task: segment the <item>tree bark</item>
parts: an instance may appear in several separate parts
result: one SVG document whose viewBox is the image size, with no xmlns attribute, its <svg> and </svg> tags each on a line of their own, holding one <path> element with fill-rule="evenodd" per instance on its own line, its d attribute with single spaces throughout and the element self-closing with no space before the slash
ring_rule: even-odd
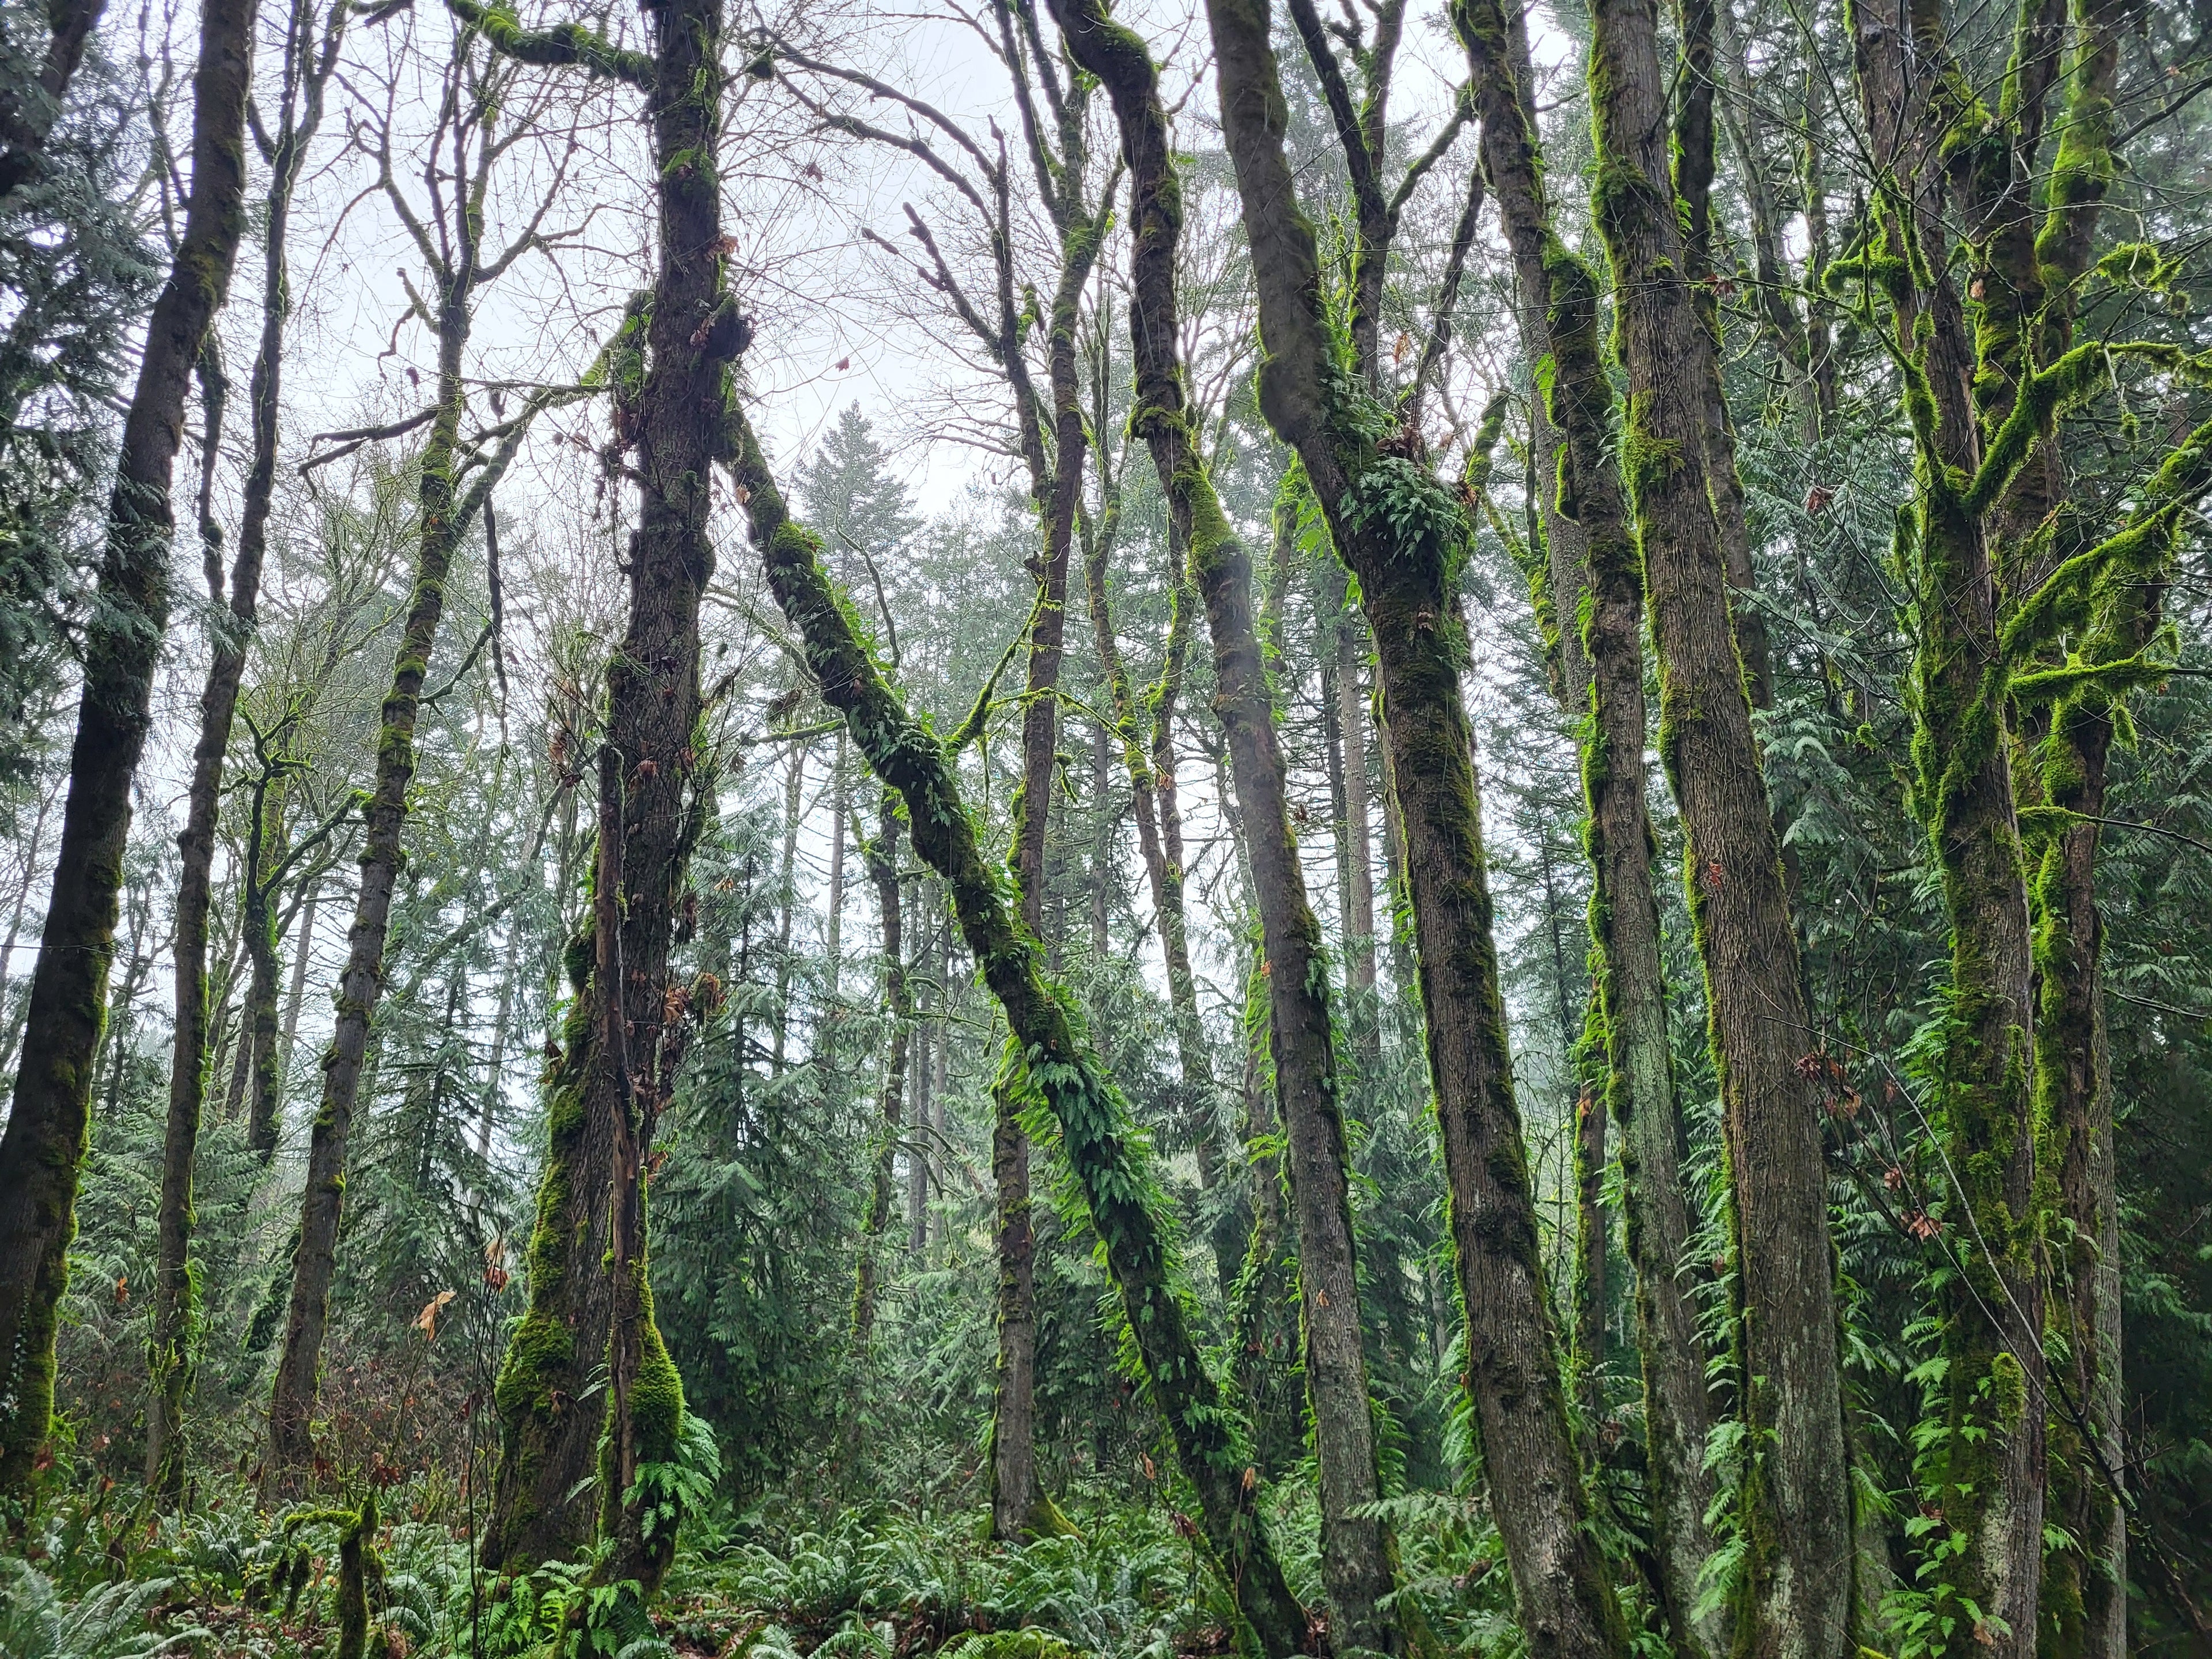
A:
<svg viewBox="0 0 2212 1659">
<path fill-rule="evenodd" d="M 2011 641 L 2021 617 L 2006 618 L 1984 511 L 1984 414 L 2009 427 L 2013 392 L 2033 371 L 2027 322 L 2041 309 L 2027 182 L 2052 64 L 2037 44 L 2039 9 L 2021 9 L 1999 116 L 1968 120 L 1970 92 L 1936 20 L 1877 7 L 1854 14 L 1858 87 L 1886 185 L 1874 210 L 1878 235 L 1867 256 L 1891 255 L 1885 283 L 1896 339 L 1911 356 L 1899 364 L 1917 464 L 1914 512 L 1901 526 L 1897 561 L 1910 586 L 1915 650 L 1907 696 L 1914 717 L 1915 808 L 1929 833 L 1950 933 L 1951 962 L 1936 1106 L 1947 1173 L 1943 1193 L 1958 1264 L 1944 1294 L 1947 1423 L 1935 1502 L 1960 1547 L 1929 1565 L 1929 1590 L 1955 1620 L 1949 1654 L 2034 1655 L 2041 1607 L 2047 1411 L 2038 1126 L 2033 1096 L 2034 948 L 2007 726 Z M 1942 185 L 1949 173 L 1977 295 L 1972 320 L 1949 274 Z M 1972 126 L 1972 142 L 1953 143 L 1954 121 Z"/>
<path fill-rule="evenodd" d="M 817 538 L 789 520 L 740 406 L 730 407 L 736 478 L 745 489 L 751 535 L 780 606 L 803 639 L 824 695 L 842 713 L 870 769 L 905 798 L 916 849 L 946 882 L 965 940 L 1029 1060 L 1028 1076 L 1058 1124 L 1067 1161 L 1084 1194 L 1151 1391 L 1175 1441 L 1183 1471 L 1199 1493 L 1205 1540 L 1261 1653 L 1273 1659 L 1304 1650 L 1309 1638 L 1304 1611 L 1290 1591 L 1260 1521 L 1259 1486 L 1235 1421 L 1194 1339 L 1188 1293 L 1161 1219 L 1166 1204 L 1131 1128 L 1127 1103 L 1073 1027 L 1064 1006 L 1040 974 L 1038 946 L 1007 908 L 1000 882 L 985 861 L 944 748 L 908 715 L 862 647 L 820 566 Z"/>
<path fill-rule="evenodd" d="M 2050 1508 L 2075 1547 L 2046 1554 L 2043 1620 L 2057 1654 L 2090 1659 L 2122 1659 L 2127 1650 L 2126 1457 L 2123 1415 L 2119 1236 L 2109 1058 L 2101 982 L 2103 933 L 2094 878 L 2111 752 L 2120 712 L 2111 696 L 2092 690 L 2052 710 L 2032 783 L 2045 802 L 2081 817 L 2048 839 L 2031 872 L 2039 1000 L 2035 1028 L 2037 1117 L 2047 1128 L 2071 1246 L 2057 1263 L 2055 1321 L 2066 1330 L 2067 1370 L 2060 1381 L 2074 1407 L 2051 1413 Z M 2109 0 L 2082 0 L 2073 7 L 2075 38 L 2066 71 L 2067 103 L 2036 252 L 2049 294 L 2037 344 L 2039 364 L 2055 361 L 2074 344 L 2075 295 L 2093 260 L 2096 226 L 2113 168 L 2112 99 L 2117 84 L 2123 11 Z M 2141 652 L 2155 634 L 2162 599 L 2160 583 L 2148 582 L 2107 594 L 2083 643 L 2086 659 L 2123 660 Z M 2032 531 L 2063 495 L 2064 464 L 2055 431 L 2045 433 L 1999 510 L 2000 533 Z"/>
<path fill-rule="evenodd" d="M 1595 10 L 1590 89 L 1601 170 L 1597 216 L 1612 263 L 1630 388 L 1620 463 L 1642 544 L 1661 691 L 1660 744 L 1686 827 L 1688 901 L 1705 965 L 1735 1201 L 1742 1413 L 1761 1450 L 1747 1460 L 1740 1504 L 1749 1543 L 1737 1648 L 1750 1656 L 1815 1659 L 1850 1650 L 1851 1502 L 1843 1429 L 1832 1265 L 1818 1097 L 1800 1062 L 1813 1048 L 1784 864 L 1750 714 L 1759 666 L 1758 637 L 1730 605 L 1742 573 L 1730 568 L 1741 514 L 1712 463 L 1724 441 L 1715 431 L 1713 339 L 1693 304 L 1669 149 L 1656 10 L 1650 0 L 1601 0 Z"/>
<path fill-rule="evenodd" d="M 118 463 L 97 596 L 85 642 L 82 696 L 61 837 L 9 1123 L 0 1143 L 0 1496 L 27 1496 L 37 1455 L 50 1431 L 58 1306 L 64 1288 L 80 1168 L 87 1143 L 92 1062 L 100 1038 L 134 777 L 149 724 L 152 683 L 171 605 L 172 481 L 191 378 L 227 291 L 245 221 L 244 109 L 250 82 L 254 0 L 210 0 L 203 7 L 194 88 L 192 171 L 184 234 L 151 316 Z M 97 11 L 64 5 L 56 21 L 80 50 Z"/>
<path fill-rule="evenodd" d="M 1414 918 L 1426 1038 L 1444 1153 L 1450 1225 L 1468 1322 L 1468 1387 L 1491 1496 L 1532 1656 L 1620 1655 L 1627 1638 L 1603 1558 L 1587 1525 L 1588 1507 L 1568 1425 L 1504 1032 L 1469 726 L 1460 686 L 1468 647 L 1456 600 L 1457 571 L 1468 537 L 1460 508 L 1420 461 L 1419 441 L 1335 370 L 1313 230 L 1299 211 L 1283 138 L 1287 118 L 1272 49 L 1266 0 L 1208 0 L 1224 119 L 1259 288 L 1261 408 L 1273 430 L 1297 450 L 1340 555 L 1360 581 L 1363 606 L 1374 638 Z"/>
</svg>

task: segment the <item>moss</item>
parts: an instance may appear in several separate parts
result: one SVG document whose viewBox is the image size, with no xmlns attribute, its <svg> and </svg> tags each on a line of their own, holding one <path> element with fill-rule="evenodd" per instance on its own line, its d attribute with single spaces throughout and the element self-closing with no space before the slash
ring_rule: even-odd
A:
<svg viewBox="0 0 2212 1659">
<path fill-rule="evenodd" d="M 1192 1337 L 1195 1317 L 1176 1241 L 1144 1142 L 1134 1134 L 1127 1103 L 1098 1065 L 1066 992 L 1043 977 L 1039 947 L 1018 924 L 1005 869 L 984 859 L 942 744 L 910 715 L 879 672 L 819 562 L 817 540 L 789 516 L 740 407 L 727 410 L 737 476 L 772 591 L 803 642 L 810 665 L 872 771 L 904 798 L 915 848 L 946 882 L 964 938 L 1024 1053 L 1024 1067 L 1053 1127 L 1121 1299 L 1131 1351 L 1172 1434 L 1184 1472 L 1199 1491 L 1206 1541 L 1267 1651 L 1286 1654 L 1304 1643 L 1304 1619 L 1265 1537 L 1243 1438 Z"/>
</svg>

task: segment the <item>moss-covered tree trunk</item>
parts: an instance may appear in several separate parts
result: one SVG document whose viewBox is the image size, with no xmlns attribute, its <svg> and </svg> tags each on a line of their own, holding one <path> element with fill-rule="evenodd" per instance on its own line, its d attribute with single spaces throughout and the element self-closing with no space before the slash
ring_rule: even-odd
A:
<svg viewBox="0 0 2212 1659">
<path fill-rule="evenodd" d="M 1942 1302 L 1946 1433 L 1923 1502 L 1943 1514 L 1946 1546 L 1929 1558 L 1924 1576 L 1939 1610 L 1953 1620 L 1948 1652 L 2030 1655 L 2037 1651 L 2045 1531 L 2046 1395 L 2041 1170 L 2035 1109 L 2035 954 L 2008 726 L 2017 615 L 2008 623 L 1988 512 L 2018 444 L 1994 441 L 1996 424 L 2018 432 L 2043 406 L 2016 393 L 2033 380 L 2030 321 L 2042 307 L 2028 184 L 2057 53 L 2042 36 L 2050 7 L 2022 6 L 1997 109 L 1984 108 L 1951 56 L 1941 20 L 1916 5 L 1899 21 L 1877 9 L 1854 12 L 1859 91 L 1885 184 L 1859 267 L 1879 281 L 1890 315 L 1916 463 L 1913 511 L 1900 519 L 1897 559 L 1911 599 L 1914 807 L 1930 836 L 1952 946 L 1936 1103 L 1944 1159 L 1945 1218 L 1954 1240 Z M 1955 208 L 1972 277 L 1971 307 L 1952 278 L 1949 208 Z"/>
<path fill-rule="evenodd" d="M 729 244 L 721 233 L 718 153 L 722 89 L 720 0 L 674 0 L 647 8 L 649 58 L 568 27 L 541 36 L 468 6 L 497 48 L 523 60 L 610 74 L 644 91 L 656 177 L 656 268 L 653 289 L 633 301 L 611 358 L 620 430 L 631 447 L 639 513 L 629 550 L 629 614 L 623 641 L 609 660 L 591 939 L 571 950 L 571 976 L 582 981 L 553 1078 L 552 1135 L 532 1243 L 532 1302 L 510 1346 L 495 1394 L 503 1426 L 500 1498 L 494 1534 L 509 1571 L 579 1543 L 573 1509 L 557 1532 L 536 1512 L 574 1492 L 574 1459 L 599 1441 L 598 1526 L 605 1547 L 592 1582 L 615 1590 L 611 1613 L 575 1632 L 586 1650 L 611 1652 L 650 1633 L 644 1611 L 674 1554 L 678 1504 L 659 1471 L 676 1462 L 684 1413 L 682 1384 L 654 1322 L 647 1250 L 646 1174 L 653 1135 L 677 1078 L 696 1001 L 669 974 L 707 776 L 701 714 L 699 605 L 714 569 L 710 483 L 732 365 L 749 332 L 726 283 Z M 587 1380 L 605 1360 L 605 1402 L 586 1410 Z"/>
<path fill-rule="evenodd" d="M 1353 1649 L 1391 1652 L 1403 1644 L 1382 1604 L 1393 1589 L 1387 1533 L 1368 1510 L 1382 1497 L 1361 1326 L 1361 1303 L 1349 1192 L 1349 1163 L 1335 1066 L 1328 965 L 1291 828 L 1285 766 L 1253 612 L 1250 559 L 1222 510 L 1197 443 L 1184 392 L 1175 273 L 1182 208 L 1155 69 L 1141 39 L 1109 19 L 1099 0 L 1054 0 L 1053 9 L 1074 60 L 1103 83 L 1114 105 L 1131 177 L 1133 233 L 1131 329 L 1135 382 L 1132 429 L 1145 437 L 1206 611 L 1214 648 L 1216 715 L 1222 720 L 1261 924 L 1276 1089 L 1286 1129 L 1292 1200 L 1297 1209 L 1304 1352 L 1320 1474 L 1322 1564 L 1338 1644 Z"/>
<path fill-rule="evenodd" d="M 1066 994 L 1042 977 L 1038 945 L 1021 926 L 1000 871 L 985 860 L 944 747 L 909 715 L 868 656 L 821 567 L 816 538 L 790 519 L 740 407 L 730 408 L 732 468 L 744 494 L 753 538 L 780 607 L 799 635 L 825 696 L 841 712 L 871 769 L 904 798 L 915 849 L 945 881 L 963 935 L 1024 1054 L 1030 1080 L 1059 1127 L 1062 1148 L 1086 1201 L 1152 1395 L 1174 1439 L 1183 1473 L 1197 1492 L 1205 1539 L 1261 1652 L 1272 1659 L 1304 1650 L 1308 1638 L 1304 1613 L 1289 1590 L 1261 1521 L 1259 1486 L 1237 1423 L 1197 1346 L 1181 1261 L 1164 1220 L 1165 1202 L 1132 1128 L 1127 1103 L 1079 1032 Z"/>
<path fill-rule="evenodd" d="M 1705 1381 L 1705 1350 L 1679 1268 L 1691 1231 L 1681 1176 L 1683 1133 L 1672 1065 L 1645 776 L 1642 573 L 1613 454 L 1613 399 L 1601 343 L 1596 281 L 1586 264 L 1559 243 L 1550 222 L 1522 52 L 1498 7 L 1474 4 L 1455 14 L 1469 51 L 1483 125 L 1483 155 L 1513 259 L 1535 361 L 1551 360 L 1549 386 L 1538 387 L 1538 408 L 1565 450 L 1545 495 L 1548 520 L 1573 526 L 1577 558 L 1566 578 L 1589 592 L 1571 611 L 1559 601 L 1560 549 L 1555 534 L 1542 574 L 1553 584 L 1553 614 L 1577 614 L 1589 725 L 1583 749 L 1597 1006 L 1605 1065 L 1605 1107 L 1621 1129 L 1620 1157 L 1630 1255 L 1637 1273 L 1638 1343 L 1645 1389 L 1645 1445 L 1660 1594 L 1680 1648 L 1717 1656 L 1728 1644 L 1718 1611 L 1698 1620 L 1699 1569 L 1714 1547 L 1705 1520 L 1716 1485 L 1704 1453 L 1715 1414 Z"/>
<path fill-rule="evenodd" d="M 1605 0 L 1595 9 L 1589 86 L 1598 151 L 1597 218 L 1611 258 L 1630 392 L 1620 460 L 1639 536 L 1659 669 L 1661 749 L 1686 830 L 1686 886 L 1706 976 L 1715 1060 L 1721 1079 L 1736 1232 L 1741 1408 L 1752 1436 L 1739 1502 L 1747 1547 L 1735 1645 L 1753 1655 L 1817 1656 L 1848 1651 L 1850 1632 L 1850 1492 L 1844 1441 L 1832 1263 L 1818 1102 L 1799 1062 L 1813 1049 L 1784 872 L 1751 719 L 1757 643 L 1731 605 L 1731 552 L 1739 512 L 1716 480 L 1713 341 L 1695 307 L 1668 150 L 1666 88 L 1651 0 Z"/>
<path fill-rule="evenodd" d="M 200 703 L 200 722 L 188 793 L 174 922 L 176 990 L 168 1109 L 165 1134 L 146 1427 L 148 1482 L 158 1502 L 172 1504 L 182 1494 L 186 1464 L 181 1425 L 197 1316 L 188 1262 L 192 1214 L 192 1164 L 206 1087 L 206 957 L 212 869 L 222 773 L 258 606 L 276 465 L 284 322 L 289 308 L 286 247 L 292 192 L 308 144 L 319 125 L 325 89 L 343 33 L 345 7 L 337 6 L 319 32 L 314 0 L 295 0 L 287 32 L 278 128 L 267 154 L 262 328 L 247 393 L 252 447 L 224 621 L 216 637 Z M 250 1049 L 251 1130 L 268 1125 L 267 1152 L 274 1152 L 273 1110 L 264 1115 L 275 1062 L 276 986 L 269 898 L 258 859 L 249 859 L 243 928 L 253 972 L 245 1014 Z M 211 546 L 208 573 L 212 605 L 225 605 L 221 567 Z M 249 1134 L 250 1146 L 266 1162 L 262 1137 Z"/>
<path fill-rule="evenodd" d="M 76 1224 L 75 1201 L 88 1133 L 92 1075 L 104 1019 L 122 867 L 131 817 L 131 788 L 149 724 L 152 684 L 171 606 L 172 482 L 191 379 L 228 288 L 245 221 L 244 113 L 250 82 L 254 0 L 211 0 L 201 9 L 189 191 L 183 236 L 150 318 L 118 460 L 96 599 L 84 641 L 82 696 L 59 846 L 6 1133 L 0 1139 L 0 1496 L 23 1496 L 51 1424 L 56 1325 Z M 56 19 L 76 32 L 71 68 L 98 7 L 62 8 Z M 9 135 L 6 161 L 34 156 Z M 38 96 L 58 100 L 67 73 Z M 172 1321 L 170 1351 L 183 1341 L 180 1322 Z M 189 1213 L 188 1188 L 174 1213 Z"/>
<path fill-rule="evenodd" d="M 2054 1267 L 2052 1322 L 2065 1334 L 2063 1387 L 2074 1408 L 2051 1411 L 2049 1511 L 2073 1546 L 2046 1553 L 2043 1638 L 2054 1656 L 2118 1659 L 2127 1651 L 2127 1528 L 2119 1494 L 2128 1476 L 2122 1413 L 2119 1231 L 2109 1061 L 2101 985 L 2103 928 L 2095 896 L 2095 873 L 2117 708 L 2114 697 L 2094 686 L 2050 711 L 2033 779 L 2042 803 L 2078 817 L 2047 837 L 2030 873 L 2039 1000 L 2035 1028 L 2037 1108 L 2070 1243 Z M 2037 338 L 2039 367 L 2058 360 L 2074 343 L 2075 296 L 2094 259 L 2098 219 L 2114 172 L 2112 107 L 2124 10 L 2109 0 L 2077 0 L 2064 109 L 2036 253 L 2048 295 Z M 2112 662 L 2138 654 L 2154 635 L 2162 601 L 2160 583 L 2121 583 L 2105 594 L 2081 647 L 2084 660 Z M 2041 525 L 2065 489 L 2065 465 L 2056 430 L 2045 433 L 1996 513 L 1997 532 L 2008 540 Z"/>
<path fill-rule="evenodd" d="M 459 428 L 466 400 L 462 374 L 476 272 L 474 232 L 463 213 L 458 258 L 436 272 L 438 358 L 434 416 L 418 462 L 416 547 L 410 599 L 381 713 L 374 787 L 368 803 L 354 919 L 337 988 L 334 1031 L 323 1060 L 324 1083 L 313 1129 L 287 1323 L 271 1399 L 264 1491 L 281 1492 L 313 1453 L 311 1427 L 343 1207 L 348 1147 L 368 1048 L 370 1027 L 381 992 L 392 901 L 400 873 L 421 696 L 442 617 L 448 576 L 465 526 L 456 485 Z"/>
<path fill-rule="evenodd" d="M 1313 230 L 1299 211 L 1283 138 L 1287 119 L 1262 0 L 1209 0 L 1224 122 L 1258 282 L 1262 347 L 1261 404 L 1273 430 L 1297 450 L 1340 555 L 1356 574 L 1374 641 L 1414 921 L 1427 1046 L 1444 1152 L 1449 1223 L 1468 1322 L 1468 1386 L 1491 1495 L 1532 1654 L 1618 1655 L 1627 1641 L 1602 1554 L 1592 1535 L 1560 1380 L 1558 1343 L 1537 1248 L 1534 1202 L 1510 1079 L 1469 727 L 1459 682 L 1468 658 L 1456 586 L 1469 535 L 1464 515 L 1424 464 L 1419 441 L 1336 366 Z"/>
</svg>

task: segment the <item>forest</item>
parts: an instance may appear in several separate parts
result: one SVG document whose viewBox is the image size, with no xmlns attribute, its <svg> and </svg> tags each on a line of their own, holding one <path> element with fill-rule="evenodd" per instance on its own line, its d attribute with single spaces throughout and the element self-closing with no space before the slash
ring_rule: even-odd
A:
<svg viewBox="0 0 2212 1659">
<path fill-rule="evenodd" d="M 2212 3 L 2148 0 L 0 0 L 0 1659 L 2093 1659 L 2212 1652 Z"/>
</svg>

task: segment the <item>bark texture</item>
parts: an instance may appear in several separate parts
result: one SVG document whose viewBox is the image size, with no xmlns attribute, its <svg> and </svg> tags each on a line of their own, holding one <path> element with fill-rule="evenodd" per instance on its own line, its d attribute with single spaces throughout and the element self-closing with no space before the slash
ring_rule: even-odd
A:
<svg viewBox="0 0 2212 1659">
<path fill-rule="evenodd" d="M 194 93 L 191 177 L 183 235 L 151 316 L 118 456 L 96 600 L 85 639 L 81 701 L 61 835 L 7 1128 L 0 1142 L 0 1496 L 25 1494 L 51 1423 L 56 1324 L 76 1224 L 75 1200 L 88 1138 L 91 1080 L 103 1026 L 133 780 L 149 725 L 152 683 L 171 607 L 172 484 L 190 381 L 228 288 L 245 221 L 244 111 L 250 82 L 254 0 L 212 0 L 202 9 Z M 57 7 L 58 35 L 74 29 L 79 52 L 97 9 Z"/>
</svg>

